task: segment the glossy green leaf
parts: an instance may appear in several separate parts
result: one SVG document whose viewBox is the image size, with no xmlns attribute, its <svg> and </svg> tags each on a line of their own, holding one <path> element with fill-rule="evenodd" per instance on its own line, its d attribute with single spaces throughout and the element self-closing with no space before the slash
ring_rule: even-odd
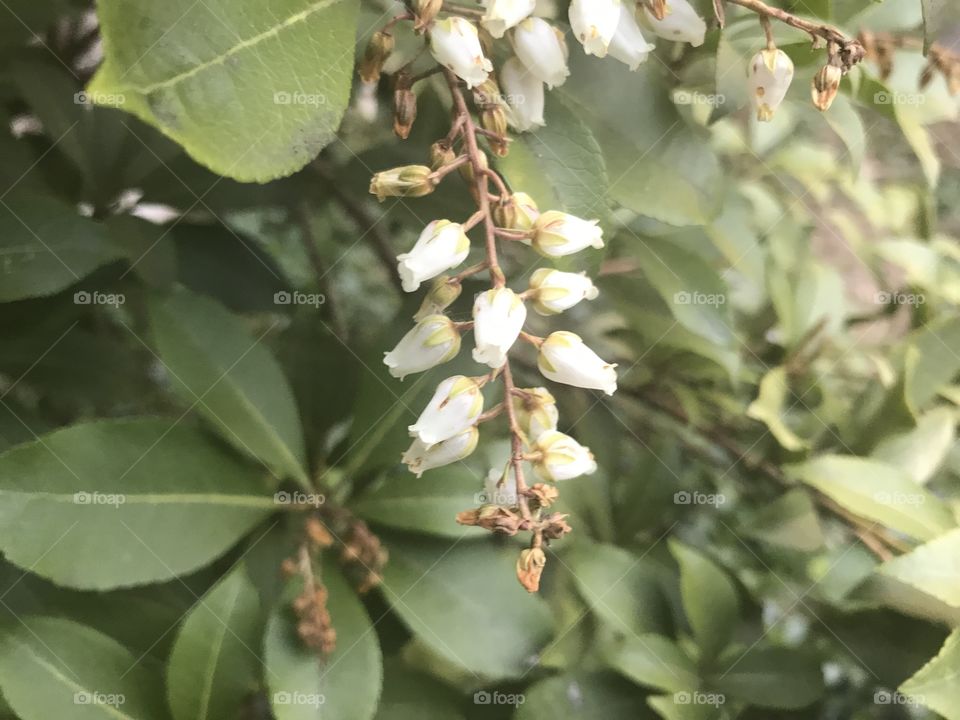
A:
<svg viewBox="0 0 960 720">
<path fill-rule="evenodd" d="M 59 430 L 0 454 L 0 547 L 11 562 L 63 585 L 76 588 L 101 589 L 160 581 L 199 568 L 222 554 L 276 507 L 261 470 L 240 460 L 191 426 L 158 419 L 91 421 Z"/>
<path fill-rule="evenodd" d="M 489 679 L 521 677 L 530 669 L 531 660 L 548 643 L 550 627 L 549 612 L 541 597 L 528 594 L 515 579 L 515 564 L 519 549 L 511 546 L 498 547 L 487 541 L 442 542 L 412 537 L 398 537 L 388 542 L 390 560 L 384 571 L 383 591 L 399 616 L 415 635 L 450 663 Z"/>
<path fill-rule="evenodd" d="M 761 647 L 757 646 L 744 653 L 734 653 L 728 665 L 711 679 L 711 684 L 732 699 L 763 707 L 785 709 L 795 709 L 805 707 L 816 701 L 824 692 L 823 677 L 817 660 L 798 651 L 775 647 Z"/>
<path fill-rule="evenodd" d="M 322 577 L 329 594 L 327 605 L 337 633 L 337 649 L 322 662 L 313 651 L 305 647 L 296 632 L 296 619 L 290 604 L 302 588 L 302 583 L 295 580 L 290 582 L 283 597 L 269 619 L 264 640 L 265 676 L 272 711 L 276 720 L 315 720 L 328 717 L 340 720 L 370 720 L 376 711 L 382 683 L 382 657 L 376 633 L 362 604 L 335 566 L 331 564 L 328 570 L 325 566 Z"/>
<path fill-rule="evenodd" d="M 960 530 L 953 530 L 903 555 L 899 556 L 885 563 L 879 571 L 935 597 L 953 607 L 960 607 Z"/>
<path fill-rule="evenodd" d="M 947 639 L 938 655 L 900 686 L 899 691 L 909 699 L 914 699 L 923 705 L 939 713 L 948 720 L 958 720 L 960 716 L 960 630 L 955 630 Z"/>
<path fill-rule="evenodd" d="M 884 439 L 874 450 L 871 456 L 900 468 L 919 484 L 925 484 L 934 474 L 946 458 L 954 442 L 957 422 L 956 412 L 949 408 L 937 408 L 923 415 L 918 421 L 916 428 L 905 433 Z"/>
<path fill-rule="evenodd" d="M 698 645 L 706 658 L 711 658 L 719 653 L 731 639 L 739 620 L 739 602 L 736 587 L 723 570 L 710 559 L 692 548 L 672 540 L 669 547 L 680 568 L 680 588 L 684 610 Z"/>
<path fill-rule="evenodd" d="M 672 692 L 679 692 L 693 690 L 699 686 L 700 680 L 695 664 L 673 640 L 662 635 L 648 634 L 623 636 L 611 642 L 604 654 L 609 666 L 635 682 L 644 686 Z"/>
<path fill-rule="evenodd" d="M 94 102 L 119 107 L 154 125 L 185 147 L 192 156 L 218 173 L 244 181 L 266 181 L 299 170 L 332 141 L 348 101 L 352 77 L 358 0 L 247 0 L 239 5 L 227 0 L 199 3 L 184 0 L 136 5 L 116 0 L 100 2 L 98 12 L 104 41 L 105 61 L 87 89 Z"/>
<path fill-rule="evenodd" d="M 114 640 L 94 630 L 66 619 L 36 616 L 23 618 L 21 623 L 10 624 L 0 629 L 0 691 L 22 720 L 48 720 L 52 718 L 69 718 L 73 720 L 166 720 L 161 676 L 139 658 Z"/>
<path fill-rule="evenodd" d="M 257 689 L 261 672 L 260 645 L 262 629 L 258 594 L 241 563 L 201 598 L 186 617 L 179 631 L 168 662 L 167 677 L 167 695 L 174 720 L 215 720 L 238 716 L 242 705 L 249 694 Z"/>
<path fill-rule="evenodd" d="M 306 485 L 304 440 L 294 397 L 278 363 L 263 343 L 266 332 L 253 336 L 247 332 L 240 320 L 214 301 L 182 290 L 156 299 L 149 304 L 153 333 L 159 355 L 176 390 L 188 407 L 205 417 L 227 441 L 241 451 L 261 461 L 280 477 L 292 477 Z"/>
<path fill-rule="evenodd" d="M 915 483 L 899 469 L 878 461 L 850 456 L 823 455 L 801 465 L 792 466 L 789 472 L 804 482 L 816 488 L 847 509 L 862 517 L 877 522 L 921 540 L 929 540 L 954 528 L 956 522 L 948 506 L 940 499 Z"/>
<path fill-rule="evenodd" d="M 771 503 L 767 504 L 745 517 L 740 528 L 740 532 L 770 544 L 810 553 L 820 548 L 824 540 L 818 514 L 808 491 L 800 489 L 790 491 Z"/>
<path fill-rule="evenodd" d="M 456 691 L 423 672 L 416 671 L 404 666 L 399 660 L 386 661 L 384 666 L 384 679 L 383 690 L 374 720 L 464 720 L 459 708 L 463 700 Z"/>
</svg>

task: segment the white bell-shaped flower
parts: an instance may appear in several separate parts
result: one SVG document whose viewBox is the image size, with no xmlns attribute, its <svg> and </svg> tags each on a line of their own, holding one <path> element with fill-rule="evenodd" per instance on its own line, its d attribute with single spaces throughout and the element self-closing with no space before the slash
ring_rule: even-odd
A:
<svg viewBox="0 0 960 720">
<path fill-rule="evenodd" d="M 424 229 L 411 251 L 398 256 L 398 269 L 404 291 L 411 292 L 418 290 L 422 282 L 432 279 L 446 271 L 461 264 L 469 254 L 470 247 L 469 240 L 461 225 L 447 220 L 434 220 Z"/>
<path fill-rule="evenodd" d="M 706 23 L 687 0 L 667 0 L 666 15 L 660 21 L 644 6 L 644 17 L 645 21 L 656 35 L 665 39 L 690 43 L 693 47 L 698 47 L 703 44 L 706 31 Z"/>
<path fill-rule="evenodd" d="M 588 247 L 603 248 L 602 231 L 597 220 L 586 220 L 558 211 L 547 211 L 539 216 L 534 226 L 535 234 L 532 241 L 533 247 L 543 255 L 551 257 L 561 257 L 578 252 Z"/>
<path fill-rule="evenodd" d="M 563 84 L 570 73 L 567 64 L 568 53 L 562 33 L 540 17 L 529 17 L 518 25 L 512 35 L 512 44 L 516 55 L 528 70 L 551 89 Z"/>
<path fill-rule="evenodd" d="M 393 350 L 385 354 L 384 362 L 388 367 L 391 375 L 402 380 L 407 375 L 424 371 L 454 358 L 459 351 L 461 343 L 460 333 L 455 324 L 447 316 L 438 314 L 426 317 L 405 335 Z"/>
<path fill-rule="evenodd" d="M 408 466 L 409 471 L 419 477 L 428 470 L 448 465 L 466 458 L 475 450 L 479 437 L 479 431 L 474 425 L 462 432 L 429 448 L 419 439 L 415 439 L 409 448 L 402 456 L 402 462 Z"/>
<path fill-rule="evenodd" d="M 460 433 L 475 424 L 483 410 L 483 397 L 479 384 L 472 378 L 461 376 L 454 376 L 440 383 L 433 397 L 416 422 L 408 428 L 411 435 L 423 442 L 427 449 Z"/>
<path fill-rule="evenodd" d="M 605 57 L 619 22 L 621 0 L 572 0 L 569 9 L 569 20 L 574 34 L 583 46 L 585 52 L 600 57 Z"/>
<path fill-rule="evenodd" d="M 540 268 L 532 274 L 530 286 L 534 310 L 541 315 L 551 315 L 565 311 L 583 300 L 594 300 L 598 295 L 598 291 L 589 277 L 584 273 L 575 273 L 546 268 Z"/>
<path fill-rule="evenodd" d="M 433 56 L 440 64 L 449 69 L 466 82 L 472 88 L 484 83 L 493 69 L 492 63 L 484 56 L 476 27 L 464 18 L 454 15 L 442 20 L 435 21 L 430 30 L 430 46 Z"/>
<path fill-rule="evenodd" d="M 578 335 L 565 331 L 559 331 L 551 334 L 541 345 L 538 360 L 538 367 L 543 375 L 553 381 L 582 388 L 602 390 L 608 395 L 613 395 L 617 388 L 616 364 L 607 363 L 588 347 Z"/>
<path fill-rule="evenodd" d="M 506 31 L 515 26 L 526 18 L 535 10 L 536 0 L 486 0 L 487 11 L 481 21 L 485 29 L 495 38 L 502 38 Z"/>
<path fill-rule="evenodd" d="M 775 111 L 781 104 L 790 86 L 794 73 L 794 64 L 786 53 L 778 49 L 764 49 L 757 53 L 751 60 L 748 71 L 748 80 L 752 104 L 757 114 L 757 120 L 765 122 L 771 120 Z"/>
<path fill-rule="evenodd" d="M 633 9 L 625 3 L 621 5 L 619 24 L 608 48 L 610 55 L 628 66 L 632 72 L 637 70 L 642 63 L 646 61 L 650 52 L 656 47 L 645 39 L 635 19 Z"/>
<path fill-rule="evenodd" d="M 584 475 L 593 474 L 598 467 L 589 448 L 583 446 L 571 437 L 556 431 L 547 431 L 537 438 L 534 449 L 540 453 L 540 457 L 534 463 L 534 468 L 538 476 L 547 481 L 559 481 L 572 479 Z"/>
<path fill-rule="evenodd" d="M 513 400 L 515 414 L 518 424 L 528 438 L 532 440 L 537 438 L 545 432 L 557 429 L 559 415 L 555 399 L 547 389 L 542 387 L 520 389 Z"/>
<path fill-rule="evenodd" d="M 473 307 L 475 348 L 473 352 L 473 359 L 494 369 L 502 367 L 507 359 L 507 353 L 516 341 L 523 327 L 527 312 L 525 305 L 519 296 L 507 287 L 490 289 L 478 295 Z"/>
<path fill-rule="evenodd" d="M 507 102 L 507 119 L 510 125 L 520 132 L 525 132 L 545 125 L 544 116 L 545 94 L 543 82 L 533 75 L 516 57 L 507 60 L 500 69 L 500 85 Z"/>
</svg>

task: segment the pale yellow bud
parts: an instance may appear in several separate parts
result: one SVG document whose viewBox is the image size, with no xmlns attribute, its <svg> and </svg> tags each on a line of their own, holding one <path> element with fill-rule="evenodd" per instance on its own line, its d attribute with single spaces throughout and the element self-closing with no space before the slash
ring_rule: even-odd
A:
<svg viewBox="0 0 960 720">
<path fill-rule="evenodd" d="M 375 174 L 371 181 L 369 191 L 376 196 L 381 202 L 387 197 L 419 197 L 432 193 L 436 185 L 435 181 L 431 178 L 432 168 L 421 165 L 411 165 L 396 168 Z"/>
</svg>

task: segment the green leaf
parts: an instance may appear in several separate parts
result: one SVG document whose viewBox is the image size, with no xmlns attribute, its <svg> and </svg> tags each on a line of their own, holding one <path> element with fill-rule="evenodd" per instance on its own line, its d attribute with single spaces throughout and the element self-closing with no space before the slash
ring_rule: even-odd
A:
<svg viewBox="0 0 960 720">
<path fill-rule="evenodd" d="M 739 602 L 736 588 L 724 571 L 704 555 L 675 541 L 671 541 L 669 547 L 680 568 L 680 585 L 683 607 L 698 644 L 706 658 L 713 658 L 726 646 L 735 631 L 739 618 Z"/>
<path fill-rule="evenodd" d="M 239 716 L 242 705 L 249 694 L 257 689 L 260 677 L 261 662 L 259 652 L 262 629 L 257 591 L 247 576 L 244 564 L 238 564 L 234 570 L 203 596 L 185 618 L 169 658 L 167 674 L 167 695 L 174 720 L 214 720 Z"/>
<path fill-rule="evenodd" d="M 804 707 L 816 701 L 824 692 L 823 678 L 817 659 L 797 651 L 774 647 L 755 647 L 743 654 L 737 653 L 725 671 L 718 673 L 712 680 L 712 685 L 734 699 L 763 707 L 783 709 L 795 709 Z"/>
<path fill-rule="evenodd" d="M 904 471 L 918 484 L 924 484 L 930 479 L 945 460 L 955 440 L 957 418 L 955 410 L 948 408 L 937 408 L 925 414 L 918 420 L 917 427 L 905 433 L 884 439 L 872 452 L 873 457 L 897 467 Z"/>
<path fill-rule="evenodd" d="M 697 698 L 701 702 L 693 703 L 693 692 L 682 691 L 676 693 L 672 696 L 648 696 L 648 704 L 665 720 L 712 720 L 727 717 L 718 709 L 725 699 L 722 694 L 714 693 L 699 693 Z"/>
<path fill-rule="evenodd" d="M 797 435 L 787 424 L 785 411 L 790 395 L 786 367 L 780 366 L 769 371 L 761 380 L 757 399 L 750 404 L 746 412 L 747 416 L 765 424 L 770 432 L 785 449 L 796 452 L 808 447 L 808 443 Z"/>
<path fill-rule="evenodd" d="M 611 642 L 604 652 L 605 657 L 609 666 L 635 682 L 645 686 L 672 692 L 688 691 L 697 688 L 700 682 L 695 664 L 672 639 L 657 634 L 649 633 L 640 635 L 628 635 Z"/>
<path fill-rule="evenodd" d="M 753 513 L 745 516 L 739 530 L 746 535 L 759 539 L 772 545 L 794 549 L 803 552 L 812 552 L 822 547 L 824 540 L 817 512 L 807 490 L 797 489 L 788 492 L 775 501 L 764 506 Z"/>
<path fill-rule="evenodd" d="M 948 637 L 939 654 L 899 687 L 900 692 L 909 698 L 915 698 L 925 706 L 941 714 L 948 720 L 960 720 L 960 628 Z"/>
<path fill-rule="evenodd" d="M 284 594 L 284 601 L 278 604 L 269 619 L 264 640 L 265 674 L 273 714 L 276 720 L 314 720 L 327 717 L 339 720 L 371 720 L 376 710 L 382 682 L 382 657 L 377 636 L 362 604 L 336 567 L 332 565 L 322 573 L 322 580 L 328 591 L 328 609 L 337 633 L 337 649 L 322 663 L 315 652 L 305 647 L 297 635 L 296 620 L 291 603 L 301 590 L 302 582 L 295 579 L 288 586 Z"/>
<path fill-rule="evenodd" d="M 905 395 L 908 405 L 915 414 L 924 408 L 936 395 L 941 388 L 950 383 L 960 370 L 960 356 L 954 348 L 960 347 L 960 317 L 947 317 L 931 323 L 913 333 L 909 339 L 909 346 L 916 350 L 915 363 L 906 363 L 905 374 Z"/>
<path fill-rule="evenodd" d="M 46 617 L 27 617 L 0 630 L 0 688 L 6 700 L 22 720 L 48 720 L 52 718 L 69 718 L 73 720 L 165 720 L 162 680 L 134 655 L 114 640 L 85 626 L 65 619 Z"/>
<path fill-rule="evenodd" d="M 483 478 L 463 464 L 455 464 L 424 475 L 420 478 L 404 475 L 388 474 L 382 482 L 352 505 L 351 509 L 366 520 L 398 529 L 414 531 L 445 537 L 459 538 L 483 535 L 487 531 L 477 528 L 465 528 L 455 522 L 456 514 L 482 502 Z"/>
<path fill-rule="evenodd" d="M 954 528 L 956 523 L 948 506 L 936 496 L 917 485 L 899 469 L 878 461 L 851 456 L 823 455 L 803 464 L 789 467 L 789 472 L 804 482 L 816 488 L 847 509 L 860 516 L 877 522 L 921 540 L 929 540 Z"/>
<path fill-rule="evenodd" d="M 88 589 L 102 589 L 160 581 L 195 570 L 218 557 L 275 508 L 261 473 L 190 427 L 158 419 L 129 419 L 83 423 L 59 430 L 0 454 L 0 548 L 11 562 L 65 586 Z"/>
<path fill-rule="evenodd" d="M 949 532 L 915 549 L 908 554 L 899 556 L 887 562 L 879 568 L 880 572 L 895 578 L 939 599 L 952 607 L 960 607 L 960 529 Z"/>
<path fill-rule="evenodd" d="M 383 690 L 374 720 L 464 720 L 459 708 L 463 700 L 457 692 L 428 674 L 407 668 L 398 660 L 388 660 L 384 666 L 384 681 Z"/>
<path fill-rule="evenodd" d="M 649 711 L 644 705 L 643 699 L 633 686 L 611 673 L 590 673 L 583 672 L 547 678 L 538 682 L 525 691 L 525 700 L 515 714 L 515 720 L 592 720 L 622 718 L 641 720 L 651 717 Z"/>
<path fill-rule="evenodd" d="M 54 294 L 74 284 L 97 268 L 123 256 L 111 242 L 103 226 L 89 219 L 79 216 L 72 207 L 55 198 L 18 188 L 0 200 L 0 279 L 0 303 Z"/>
<path fill-rule="evenodd" d="M 513 189 L 525 191 L 532 196 L 542 211 L 552 209 L 561 210 L 588 219 L 605 217 L 608 209 L 607 188 L 609 182 L 601 150 L 591 131 L 580 118 L 552 93 L 547 93 L 545 112 L 546 126 L 535 131 L 520 134 L 517 141 L 511 144 L 509 154 L 497 162 Z"/>
<path fill-rule="evenodd" d="M 87 89 L 94 102 L 120 107 L 155 126 L 184 146 L 193 157 L 219 174 L 240 180 L 264 182 L 299 170 L 332 141 L 350 96 L 359 1 L 355 0 L 270 0 L 245 2 L 241 8 L 228 0 L 200 3 L 184 0 L 135 5 L 119 0 L 105 0 L 97 5 L 106 59 Z"/>
<path fill-rule="evenodd" d="M 542 598 L 527 593 L 515 579 L 515 565 L 519 548 L 498 546 L 486 541 L 463 541 L 454 544 L 412 537 L 389 536 L 390 561 L 384 571 L 383 591 L 396 612 L 415 635 L 449 662 L 491 680 L 523 676 L 530 668 L 531 659 L 546 645 L 550 630 L 549 612 Z"/>
<path fill-rule="evenodd" d="M 851 164 L 855 172 L 859 171 L 864 155 L 866 139 L 866 133 L 863 122 L 850 100 L 844 95 L 838 95 L 831 106 L 829 112 L 822 113 L 822 117 L 846 145 Z"/>
<path fill-rule="evenodd" d="M 280 477 L 294 477 L 305 486 L 310 486 L 305 470 L 305 453 L 301 426 L 293 395 L 278 363 L 262 342 L 266 332 L 255 338 L 248 333 L 239 319 L 213 300 L 179 290 L 168 296 L 155 298 L 149 305 L 154 337 L 160 358 L 168 370 L 175 389 L 190 408 L 195 409 L 209 421 L 225 439 L 239 450 L 261 461 Z"/>
</svg>

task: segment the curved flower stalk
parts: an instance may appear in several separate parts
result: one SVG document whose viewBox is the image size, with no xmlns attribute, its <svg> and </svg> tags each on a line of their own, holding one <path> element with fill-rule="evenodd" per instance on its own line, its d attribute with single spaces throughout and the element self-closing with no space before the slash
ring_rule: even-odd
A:
<svg viewBox="0 0 960 720">
<path fill-rule="evenodd" d="M 487 432 L 480 427 L 499 418 L 506 424 L 510 437 L 510 458 L 487 496 L 503 499 L 460 514 L 457 521 L 505 534 L 529 533 L 532 540 L 517 562 L 518 579 L 531 592 L 536 590 L 546 560 L 545 545 L 570 531 L 563 515 L 548 511 L 559 495 L 556 484 L 593 473 L 597 466 L 590 449 L 558 430 L 559 416 L 554 398 L 546 387 L 517 388 L 510 363 L 518 344 L 534 346 L 539 371 L 546 381 L 612 394 L 617 390 L 616 365 L 605 361 L 574 332 L 559 329 L 543 339 L 523 331 L 530 311 L 552 318 L 599 294 L 590 277 L 545 266 L 535 271 L 527 288 L 512 287 L 499 261 L 503 243 L 525 245 L 548 261 L 604 246 L 603 233 L 597 221 L 538 206 L 522 189 L 513 190 L 489 164 L 481 145 L 499 157 L 509 153 L 508 125 L 523 133 L 543 125 L 544 92 L 563 84 L 569 75 L 565 29 L 557 22 L 534 16 L 533 0 L 487 0 L 482 8 L 431 0 L 408 0 L 408 12 L 392 19 L 373 38 L 360 68 L 364 79 L 372 83 L 389 65 L 394 71 L 395 129 L 405 139 L 416 117 L 415 82 L 441 72 L 454 105 L 450 130 L 432 146 L 424 164 L 388 169 L 374 175 L 369 188 L 381 201 L 388 197 L 417 198 L 431 193 L 442 183 L 464 179 L 477 208 L 471 217 L 432 220 L 410 250 L 397 256 L 397 267 L 404 292 L 415 292 L 430 283 L 413 325 L 383 360 L 397 379 L 441 365 L 459 354 L 465 332 L 472 331 L 472 357 L 478 368 L 476 376 L 456 375 L 443 380 L 415 423 L 409 427 L 412 443 L 401 459 L 416 476 L 467 459 Z M 571 0 L 568 17 L 573 36 L 588 55 L 611 56 L 635 71 L 654 49 L 641 25 L 672 41 L 702 45 L 707 25 L 686 0 Z M 859 44 L 827 26 L 814 26 L 757 0 L 728 0 L 759 13 L 767 33 L 767 49 L 758 54 L 750 79 L 762 119 L 771 115 L 785 94 L 793 70 L 788 58 L 773 45 L 769 18 L 778 18 L 829 42 L 829 66 L 843 73 L 862 57 Z M 407 21 L 425 38 L 423 50 L 402 66 L 392 56 L 391 27 Z M 464 279 L 487 273 L 491 286 L 472 299 L 472 320 L 456 323 L 446 312 L 462 293 Z M 839 80 L 831 69 L 821 77 L 818 104 L 826 104 Z M 482 390 L 489 385 L 499 385 L 502 399 L 486 409 Z M 433 56 L 437 66 L 414 76 L 412 65 L 417 58 Z M 482 228 L 483 245 L 472 247 L 467 233 Z M 529 486 L 524 473 L 529 464 L 539 481 Z M 499 39 L 503 53 L 491 47 Z M 504 58 L 498 69 L 491 60 Z"/>
</svg>

